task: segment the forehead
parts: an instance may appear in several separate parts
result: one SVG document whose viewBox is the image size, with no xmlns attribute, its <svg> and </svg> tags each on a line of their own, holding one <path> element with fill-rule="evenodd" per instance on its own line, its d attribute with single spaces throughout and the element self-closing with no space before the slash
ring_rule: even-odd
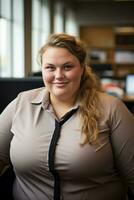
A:
<svg viewBox="0 0 134 200">
<path fill-rule="evenodd" d="M 49 47 L 49 49 L 48 47 L 44 53 L 43 52 L 42 58 L 43 62 L 48 61 L 46 62 L 51 61 L 56 61 L 54 62 L 59 61 L 63 61 L 65 60 L 75 62 L 79 62 L 78 58 L 71 53 L 68 49 L 59 47 Z"/>
</svg>

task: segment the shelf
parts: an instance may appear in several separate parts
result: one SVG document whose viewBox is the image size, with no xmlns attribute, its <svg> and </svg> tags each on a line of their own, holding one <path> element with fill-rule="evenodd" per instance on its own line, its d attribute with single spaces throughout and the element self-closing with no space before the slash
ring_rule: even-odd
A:
<svg viewBox="0 0 134 200">
<path fill-rule="evenodd" d="M 115 34 L 128 34 L 133 33 L 134 35 L 134 27 L 132 26 L 117 26 L 119 27 L 114 27 L 114 30 Z"/>
<path fill-rule="evenodd" d="M 120 34 L 122 35 L 117 34 L 119 35 L 115 35 L 115 43 L 118 45 L 134 45 L 134 34 L 122 34 L 124 35 Z"/>
<path fill-rule="evenodd" d="M 133 45 L 121 44 L 123 45 L 119 44 L 121 45 L 117 44 L 116 45 L 115 49 L 120 49 L 124 50 L 128 49 L 129 50 L 133 50 L 134 52 L 134 43 Z"/>
<path fill-rule="evenodd" d="M 125 62 L 127 63 L 124 62 L 120 63 L 114 62 L 113 65 L 116 65 L 118 67 L 126 67 L 126 66 L 130 67 L 134 67 L 134 63 L 129 63 Z"/>
<path fill-rule="evenodd" d="M 112 66 L 113 74 L 116 76 L 124 76 L 128 74 L 129 73 L 134 73 L 134 28 L 133 26 L 127 27 L 120 26 L 116 27 L 112 26 L 84 26 L 86 27 L 81 27 L 80 32 L 80 36 L 83 41 L 87 44 L 88 51 L 89 65 L 98 65 L 98 67 L 102 67 L 100 66 L 109 64 Z M 104 66 L 103 67 L 104 70 Z"/>
</svg>

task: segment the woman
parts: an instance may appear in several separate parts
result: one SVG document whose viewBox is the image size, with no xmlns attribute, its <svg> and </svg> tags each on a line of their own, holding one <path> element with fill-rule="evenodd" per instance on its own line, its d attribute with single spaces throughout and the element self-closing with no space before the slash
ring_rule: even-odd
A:
<svg viewBox="0 0 134 200">
<path fill-rule="evenodd" d="M 23 92 L 19 94 L 17 98 L 7 106 L 1 115 L 0 120 L 0 165 L 1 173 L 12 163 L 16 177 L 13 188 L 13 194 L 15 200 L 81 200 L 103 200 L 107 199 L 112 200 L 126 200 L 128 186 L 134 192 L 134 117 L 128 110 L 121 100 L 101 92 L 99 88 L 97 79 L 89 67 L 86 66 L 86 51 L 81 41 L 72 36 L 64 34 L 53 34 L 48 39 L 47 43 L 40 49 L 38 57 L 42 70 L 43 79 L 45 87 Z"/>
</svg>

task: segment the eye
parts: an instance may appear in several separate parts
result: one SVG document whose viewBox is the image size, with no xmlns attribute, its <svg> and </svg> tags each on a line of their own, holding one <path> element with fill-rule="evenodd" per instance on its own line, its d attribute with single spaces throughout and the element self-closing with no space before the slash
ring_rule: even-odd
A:
<svg viewBox="0 0 134 200">
<path fill-rule="evenodd" d="M 65 65 L 64 68 L 67 72 L 68 71 L 72 69 L 74 67 L 71 65 Z"/>
<path fill-rule="evenodd" d="M 44 69 L 48 71 L 54 71 L 55 70 L 55 66 L 49 65 L 47 66 L 45 66 Z"/>
</svg>

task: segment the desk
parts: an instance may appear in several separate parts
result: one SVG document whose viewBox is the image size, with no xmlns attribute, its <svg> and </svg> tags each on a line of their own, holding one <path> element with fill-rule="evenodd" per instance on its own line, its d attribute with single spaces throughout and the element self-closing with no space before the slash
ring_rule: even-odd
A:
<svg viewBox="0 0 134 200">
<path fill-rule="evenodd" d="M 130 96 L 124 96 L 123 99 L 122 99 L 125 104 L 130 111 L 134 114 L 134 95 Z"/>
<path fill-rule="evenodd" d="M 127 95 L 123 97 L 123 101 L 126 102 L 133 102 L 134 104 L 134 95 L 131 95 L 127 96 Z"/>
</svg>

